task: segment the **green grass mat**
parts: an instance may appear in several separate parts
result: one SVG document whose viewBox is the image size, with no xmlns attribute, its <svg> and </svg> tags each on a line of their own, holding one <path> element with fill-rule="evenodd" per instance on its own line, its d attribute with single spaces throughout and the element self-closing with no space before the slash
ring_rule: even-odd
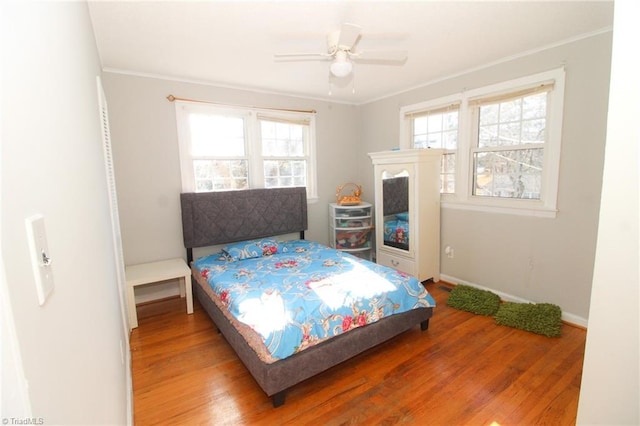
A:
<svg viewBox="0 0 640 426">
<path fill-rule="evenodd" d="M 458 284 L 452 290 L 447 300 L 447 305 L 454 308 L 470 312 L 481 315 L 492 316 L 497 312 L 500 305 L 500 300 L 499 296 L 487 290 L 478 289 L 470 286 Z"/>
<path fill-rule="evenodd" d="M 543 335 L 550 337 L 559 337 L 561 334 L 561 310 L 559 306 L 547 303 L 534 304 L 528 303 L 522 303 L 504 302 L 499 308 L 495 316 L 497 324 L 508 326 Z"/>
</svg>

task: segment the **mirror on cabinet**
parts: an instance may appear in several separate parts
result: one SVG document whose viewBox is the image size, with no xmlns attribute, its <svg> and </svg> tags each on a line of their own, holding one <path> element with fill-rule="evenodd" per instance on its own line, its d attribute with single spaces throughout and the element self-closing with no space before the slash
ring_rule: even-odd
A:
<svg viewBox="0 0 640 426">
<path fill-rule="evenodd" d="M 383 222 L 383 245 L 404 250 L 409 250 L 411 230 L 409 219 L 409 172 L 405 170 L 395 173 L 385 170 L 382 174 L 382 190 Z"/>
</svg>

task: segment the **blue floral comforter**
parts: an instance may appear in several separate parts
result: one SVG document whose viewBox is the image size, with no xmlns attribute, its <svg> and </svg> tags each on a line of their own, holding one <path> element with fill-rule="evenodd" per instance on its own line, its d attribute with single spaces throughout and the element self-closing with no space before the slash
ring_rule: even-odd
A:
<svg viewBox="0 0 640 426">
<path fill-rule="evenodd" d="M 317 243 L 303 240 L 280 242 L 262 240 L 251 243 L 258 248 L 253 251 L 236 247 L 225 247 L 222 252 L 195 260 L 194 265 L 233 316 L 256 331 L 262 338 L 267 349 L 274 358 L 282 359 L 328 338 L 370 323 L 387 316 L 417 308 L 435 306 L 435 301 L 416 278 Z"/>
</svg>

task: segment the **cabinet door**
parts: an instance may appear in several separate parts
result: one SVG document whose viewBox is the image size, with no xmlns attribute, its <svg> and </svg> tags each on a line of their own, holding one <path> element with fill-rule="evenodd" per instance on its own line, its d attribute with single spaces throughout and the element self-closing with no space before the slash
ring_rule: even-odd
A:
<svg viewBox="0 0 640 426">
<path fill-rule="evenodd" d="M 382 167 L 380 173 L 380 198 L 378 206 L 382 213 L 381 230 L 378 234 L 383 247 L 392 248 L 400 250 L 408 255 L 412 252 L 412 235 L 415 227 L 412 221 L 415 213 L 411 210 L 413 201 L 410 196 L 413 187 L 412 176 L 412 164 L 394 165 L 392 167 Z"/>
</svg>

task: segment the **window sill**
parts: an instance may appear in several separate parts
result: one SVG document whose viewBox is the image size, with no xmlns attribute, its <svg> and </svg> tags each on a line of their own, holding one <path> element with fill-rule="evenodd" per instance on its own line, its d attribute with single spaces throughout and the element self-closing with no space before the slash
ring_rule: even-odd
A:
<svg viewBox="0 0 640 426">
<path fill-rule="evenodd" d="M 558 210 L 541 207 L 520 207 L 500 206 L 467 202 L 443 201 L 441 203 L 441 208 L 451 209 L 477 211 L 489 213 L 518 215 L 523 216 L 546 218 L 556 218 Z"/>
</svg>

